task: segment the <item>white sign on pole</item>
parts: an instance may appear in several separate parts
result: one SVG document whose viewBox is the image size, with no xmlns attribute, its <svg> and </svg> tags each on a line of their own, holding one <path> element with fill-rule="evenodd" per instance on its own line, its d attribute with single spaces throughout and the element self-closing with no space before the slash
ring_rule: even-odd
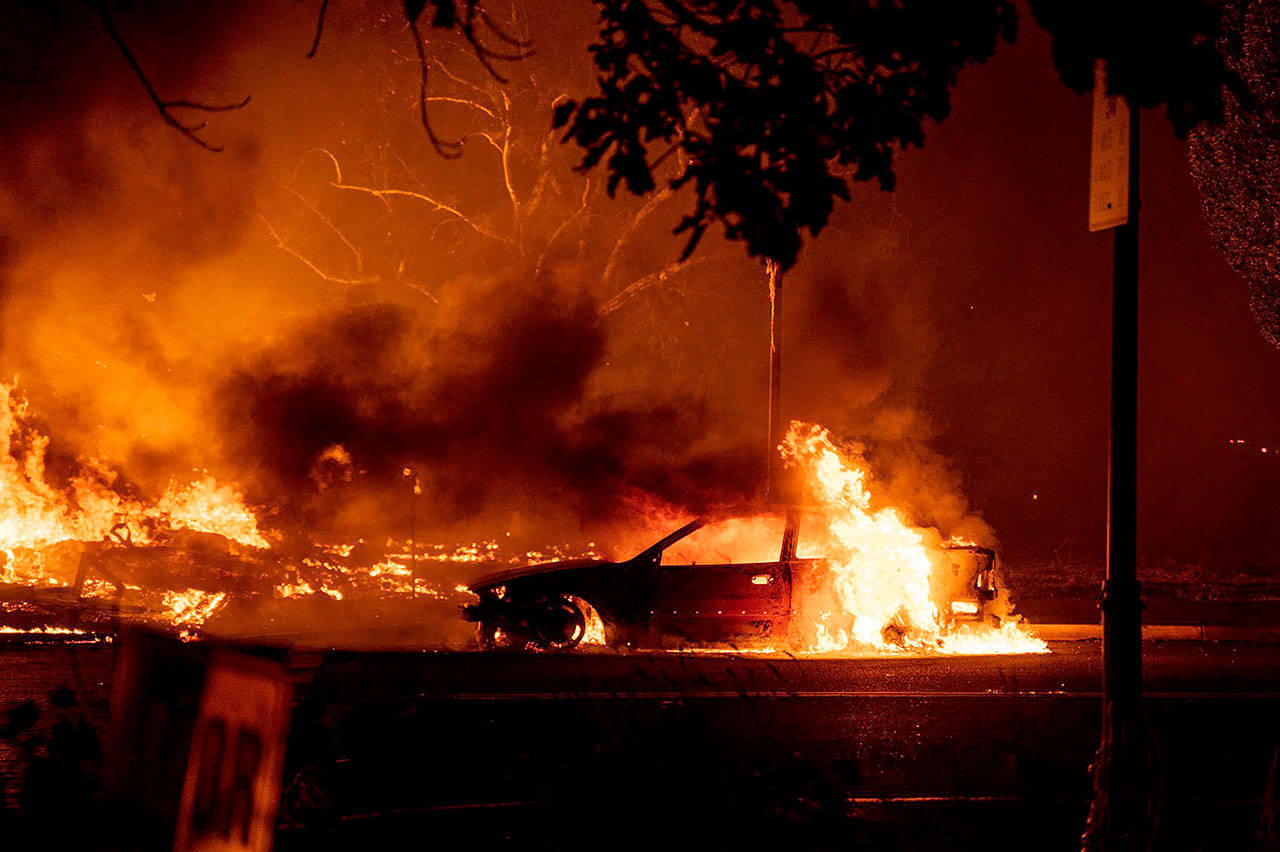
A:
<svg viewBox="0 0 1280 852">
<path fill-rule="evenodd" d="M 270 661 L 229 652 L 214 655 L 209 667 L 191 744 L 174 845 L 175 852 L 269 852 L 273 840 L 291 699 L 291 686 L 282 667 Z"/>
<path fill-rule="evenodd" d="M 1089 199 L 1089 231 L 1099 231 L 1125 224 L 1129 216 L 1129 163 L 1130 109 L 1126 99 L 1117 95 L 1108 95 L 1104 62 L 1100 58 L 1095 65 L 1095 81 L 1093 99 L 1090 194 Z"/>
</svg>

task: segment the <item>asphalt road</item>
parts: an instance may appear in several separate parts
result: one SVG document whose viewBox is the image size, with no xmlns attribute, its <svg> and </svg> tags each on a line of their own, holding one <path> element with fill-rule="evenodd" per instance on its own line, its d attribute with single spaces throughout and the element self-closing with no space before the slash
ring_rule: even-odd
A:
<svg viewBox="0 0 1280 852">
<path fill-rule="evenodd" d="M 1037 849 L 1076 849 L 1090 794 L 1089 763 L 1099 740 L 1101 674 L 1098 642 L 1052 643 L 1051 654 L 997 657 L 836 659 L 707 654 L 582 654 L 532 657 L 470 653 L 294 653 L 288 657 L 296 691 L 278 850 L 403 844 L 406 835 L 442 841 L 466 838 L 473 849 L 516 842 L 537 847 L 591 835 L 623 847 L 782 843 L 790 848 L 983 849 L 1011 843 Z M 1280 644 L 1154 641 L 1145 647 L 1147 706 L 1157 764 L 1163 848 L 1230 849 L 1250 846 L 1280 731 Z M 77 682 L 92 723 L 102 723 L 114 649 L 107 646 L 0 649 L 0 709 Z M 0 779 L 16 780 L 11 750 Z"/>
<path fill-rule="evenodd" d="M 1076 848 L 1091 792 L 1087 768 L 1099 741 L 1101 670 L 1097 642 L 1055 643 L 1047 655 L 949 658 L 801 659 L 709 654 L 585 654 L 541 657 L 470 654 L 337 654 L 293 660 L 301 702 L 296 731 L 299 742 L 324 741 L 334 761 L 325 782 L 350 809 L 345 827 L 360 834 L 390 810 L 440 831 L 537 842 L 559 825 L 628 826 L 628 836 L 657 840 L 691 821 L 719 830 L 789 842 L 796 836 L 816 849 L 857 843 L 866 848 L 985 848 L 1029 832 L 1035 849 Z M 1242 848 L 1255 830 L 1280 720 L 1280 645 L 1253 643 L 1156 642 L 1146 644 L 1147 709 L 1158 759 L 1165 848 Z M 301 812 L 297 839 L 313 837 Z"/>
<path fill-rule="evenodd" d="M 1049 654 L 978 656 L 905 656 L 858 658 L 691 652 L 618 654 L 586 652 L 549 656 L 466 653 L 303 653 L 291 658 L 296 680 L 304 692 L 312 679 L 361 682 L 363 694 L 380 693 L 489 700 L 578 698 L 611 699 L 729 698 L 948 697 L 1099 698 L 1101 682 L 1101 646 L 1098 642 L 1052 642 Z M 1280 643 L 1146 642 L 1144 649 L 1145 688 L 1152 697 L 1230 696 L 1245 699 L 1280 699 Z"/>
</svg>

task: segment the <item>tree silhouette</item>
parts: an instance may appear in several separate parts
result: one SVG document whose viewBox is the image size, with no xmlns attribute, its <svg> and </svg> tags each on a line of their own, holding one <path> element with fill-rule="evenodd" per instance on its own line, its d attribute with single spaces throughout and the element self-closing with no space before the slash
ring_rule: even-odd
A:
<svg viewBox="0 0 1280 852">
<path fill-rule="evenodd" d="M 1080 94 L 1093 88 L 1095 59 L 1105 60 L 1109 90 L 1125 96 L 1132 105 L 1147 109 L 1164 107 L 1175 133 L 1183 139 L 1194 126 L 1222 120 L 1224 86 L 1242 97 L 1246 93 L 1238 77 L 1227 68 L 1223 57 L 1215 47 L 1222 24 L 1220 4 L 1206 0 L 1030 0 L 1033 16 L 1053 37 L 1053 57 L 1063 83 Z"/>
<path fill-rule="evenodd" d="M 1016 11 L 1007 0 L 957 0 L 944 4 L 914 0 L 830 3 L 819 0 L 599 0 L 601 37 L 591 47 L 600 91 L 584 99 L 560 103 L 553 119 L 585 151 L 581 168 L 605 167 L 608 189 L 647 194 L 658 185 L 652 169 L 677 151 L 691 163 L 669 186 L 693 185 L 697 201 L 677 229 L 688 234 L 687 255 L 712 223 L 722 224 L 729 238 L 746 241 L 748 253 L 777 261 L 784 269 L 795 262 L 806 230 L 814 236 L 826 225 L 836 200 L 848 200 L 852 181 L 874 181 L 886 191 L 894 187 L 894 153 L 923 143 L 925 124 L 948 116 L 951 90 L 962 67 L 989 59 L 999 42 L 1016 37 Z M 1064 83 L 1080 92 L 1092 87 L 1094 59 L 1105 59 L 1112 88 L 1142 107 L 1165 106 L 1176 131 L 1184 135 L 1193 125 L 1221 117 L 1223 84 L 1239 88 L 1214 47 L 1220 22 L 1215 4 L 1202 0 L 1032 0 L 1034 16 L 1053 35 L 1055 61 Z"/>
<path fill-rule="evenodd" d="M 1001 0 L 965 0 L 944 4 L 751 0 L 600 0 L 601 38 L 590 48 L 598 75 L 599 93 L 559 105 L 553 121 L 584 149 L 583 169 L 605 163 L 610 193 L 620 185 L 639 195 L 656 189 L 655 168 L 677 152 L 691 163 L 668 187 L 694 186 L 697 201 L 676 232 L 688 232 L 687 256 L 712 222 L 722 223 L 729 238 L 746 241 L 748 253 L 791 266 L 797 257 L 805 229 L 814 236 L 826 225 L 836 199 L 848 200 L 850 181 L 875 181 L 886 190 L 894 188 L 893 152 L 923 142 L 923 122 L 948 115 L 951 89 L 962 66 L 989 57 L 1000 40 L 1014 37 L 1015 19 L 1012 4 Z"/>
<path fill-rule="evenodd" d="M 1280 7 L 1260 0 L 1236 0 L 1225 7 L 1227 25 L 1220 42 L 1231 67 L 1248 86 L 1248 100 L 1227 91 L 1224 123 L 1196 130 L 1190 137 L 1189 156 L 1192 175 L 1199 189 L 1204 216 L 1211 236 L 1233 269 L 1248 281 L 1251 293 L 1251 308 L 1264 337 L 1272 344 L 1280 347 L 1280 73 Z"/>
</svg>

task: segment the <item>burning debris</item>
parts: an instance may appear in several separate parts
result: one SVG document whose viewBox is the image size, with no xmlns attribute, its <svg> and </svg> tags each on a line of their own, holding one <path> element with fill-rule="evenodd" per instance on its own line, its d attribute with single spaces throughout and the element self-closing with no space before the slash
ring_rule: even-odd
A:
<svg viewBox="0 0 1280 852">
<path fill-rule="evenodd" d="M 32 426 L 28 404 L 12 384 L 0 388 L 0 616 L 19 622 L 12 633 L 79 636 L 82 619 L 101 627 L 122 616 L 167 625 L 185 638 L 195 638 L 206 624 L 234 600 L 262 598 L 281 600 L 312 598 L 339 601 L 357 594 L 445 601 L 461 596 L 415 576 L 416 564 L 469 563 L 491 552 L 488 545 L 428 546 L 425 553 L 387 553 L 359 544 L 287 548 L 260 528 L 256 516 L 237 489 L 206 474 L 186 484 L 171 483 L 157 501 L 148 502 L 131 494 L 108 466 L 94 460 L 82 461 L 63 487 L 54 487 L 45 469 L 49 439 Z M 71 617 L 72 625 L 37 623 Z"/>
</svg>

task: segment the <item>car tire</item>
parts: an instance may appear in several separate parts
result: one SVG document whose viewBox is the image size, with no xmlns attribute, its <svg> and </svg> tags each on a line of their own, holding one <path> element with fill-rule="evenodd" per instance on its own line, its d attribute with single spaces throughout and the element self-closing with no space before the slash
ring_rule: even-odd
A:
<svg viewBox="0 0 1280 852">
<path fill-rule="evenodd" d="M 538 636 L 537 643 L 541 651 L 562 652 L 572 650 L 580 644 L 586 633 L 586 615 L 581 606 L 570 595 L 561 595 L 548 600 L 545 608 L 539 619 L 537 632 Z"/>
</svg>

